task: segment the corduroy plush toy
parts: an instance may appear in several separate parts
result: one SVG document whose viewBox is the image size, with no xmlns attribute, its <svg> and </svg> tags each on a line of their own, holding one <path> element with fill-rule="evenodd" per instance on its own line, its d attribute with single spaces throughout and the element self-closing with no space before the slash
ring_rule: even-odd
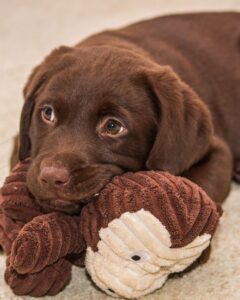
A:
<svg viewBox="0 0 240 300">
<path fill-rule="evenodd" d="M 16 294 L 38 296 L 53 295 L 59 292 L 70 281 L 72 263 L 78 263 L 83 261 L 85 256 L 85 266 L 95 284 L 110 295 L 131 298 L 143 296 L 161 287 L 171 273 L 180 272 L 193 263 L 209 245 L 221 215 L 221 210 L 207 195 L 200 187 L 184 178 L 174 176 L 164 172 L 149 171 L 133 173 L 129 172 L 113 178 L 100 193 L 98 198 L 84 206 L 79 216 L 72 216 L 57 212 L 47 213 L 36 203 L 26 187 L 26 173 L 30 162 L 26 162 L 16 166 L 6 181 L 1 191 L 0 216 L 0 243 L 7 255 L 7 266 L 5 274 L 6 281 Z"/>
</svg>

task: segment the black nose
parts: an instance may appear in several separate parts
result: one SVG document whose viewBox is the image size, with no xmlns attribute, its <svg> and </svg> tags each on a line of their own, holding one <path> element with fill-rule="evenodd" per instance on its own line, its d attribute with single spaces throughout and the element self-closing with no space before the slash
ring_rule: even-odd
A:
<svg viewBox="0 0 240 300">
<path fill-rule="evenodd" d="M 61 186 L 65 184 L 69 181 L 70 177 L 70 175 L 67 169 L 63 168 L 59 168 L 51 166 L 51 167 L 46 166 L 42 168 L 40 172 L 40 181 L 44 184 L 46 184 L 54 186 Z"/>
</svg>

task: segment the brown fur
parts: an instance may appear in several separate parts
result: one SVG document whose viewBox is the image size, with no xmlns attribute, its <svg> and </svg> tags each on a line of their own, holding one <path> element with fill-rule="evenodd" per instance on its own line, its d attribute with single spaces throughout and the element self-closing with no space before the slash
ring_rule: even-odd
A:
<svg viewBox="0 0 240 300">
<path fill-rule="evenodd" d="M 168 171 L 174 174 L 181 174 L 199 184 L 215 201 L 222 202 L 227 195 L 233 173 L 235 179 L 240 181 L 240 42 L 240 13 L 204 13 L 161 17 L 139 23 L 117 30 L 108 31 L 92 36 L 74 47 L 61 47 L 53 51 L 33 72 L 24 90 L 25 102 L 22 113 L 20 131 L 20 161 L 31 155 L 33 163 L 28 175 L 28 186 L 37 199 L 46 200 L 57 198 L 74 201 L 87 201 L 87 197 L 99 191 L 111 177 L 129 170 L 134 171 L 147 169 Z M 71 173 L 71 179 L 68 184 L 58 188 L 50 186 L 46 191 L 39 182 L 40 165 L 43 161 L 45 165 L 65 168 Z M 127 125 L 129 133 L 119 138 L 100 138 L 96 133 L 96 127 L 101 117 L 106 114 L 121 117 Z M 53 104 L 58 115 L 58 125 L 51 129 L 42 123 L 39 117 L 39 108 L 42 103 Z"/>
</svg>

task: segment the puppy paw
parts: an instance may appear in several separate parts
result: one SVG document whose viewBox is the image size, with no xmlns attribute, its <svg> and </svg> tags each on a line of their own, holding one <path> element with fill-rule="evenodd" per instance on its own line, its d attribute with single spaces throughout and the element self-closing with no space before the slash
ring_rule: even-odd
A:
<svg viewBox="0 0 240 300">
<path fill-rule="evenodd" d="M 13 244 L 9 261 L 10 265 L 20 274 L 37 273 L 44 269 L 45 267 L 54 263 L 60 258 L 64 257 L 68 254 L 73 253 L 81 253 L 84 246 L 77 223 L 74 217 L 70 217 L 59 213 L 50 213 L 52 214 L 43 215 L 35 218 L 23 227 Z"/>
<path fill-rule="evenodd" d="M 71 278 L 71 263 L 64 259 L 60 259 L 55 263 L 48 266 L 40 272 L 32 274 L 19 274 L 10 266 L 8 266 L 5 272 L 5 280 L 10 287 L 16 295 L 28 295 L 34 297 L 38 297 L 42 296 L 49 295 L 53 296 L 60 292 L 69 282 Z"/>
</svg>

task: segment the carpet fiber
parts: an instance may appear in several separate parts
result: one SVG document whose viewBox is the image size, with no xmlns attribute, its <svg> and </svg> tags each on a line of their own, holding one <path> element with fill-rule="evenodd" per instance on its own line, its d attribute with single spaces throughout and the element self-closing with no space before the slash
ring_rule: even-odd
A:
<svg viewBox="0 0 240 300">
<path fill-rule="evenodd" d="M 63 44 L 72 45 L 93 32 L 124 25 L 138 20 L 168 13 L 196 11 L 231 10 L 240 10 L 240 0 L 205 0 L 199 1 L 183 0 L 130 0 L 126 1 L 112 0 L 93 1 L 75 0 L 44 0 L 38 1 L 26 0 L 22 1 L 18 0 L 0 0 L 0 69 L 1 73 L 0 88 L 0 184 L 8 172 L 8 161 L 13 137 L 18 128 L 20 111 L 22 104 L 22 88 L 31 69 L 53 48 Z M 224 204 L 224 215 L 213 240 L 211 256 L 208 262 L 179 278 L 170 279 L 163 288 L 148 296 L 143 299 L 179 300 L 205 299 L 218 300 L 224 299 L 231 300 L 240 299 L 240 241 L 239 237 L 240 219 L 240 186 L 233 184 L 231 193 Z M 69 299 L 73 300 L 104 299 L 112 299 L 96 289 L 86 275 L 84 270 L 74 267 L 72 280 L 69 286 L 57 296 L 43 298 L 60 300 Z M 0 253 L 0 300 L 31 299 L 30 297 L 16 297 L 4 282 L 5 257 Z"/>
</svg>

